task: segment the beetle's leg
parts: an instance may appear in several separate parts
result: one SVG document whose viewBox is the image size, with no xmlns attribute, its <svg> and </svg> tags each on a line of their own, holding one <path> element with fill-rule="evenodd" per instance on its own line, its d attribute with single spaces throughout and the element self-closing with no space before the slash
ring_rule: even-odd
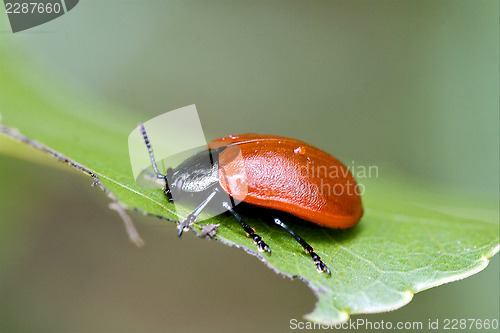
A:
<svg viewBox="0 0 500 333">
<path fill-rule="evenodd" d="M 188 230 L 190 224 L 195 222 L 199 215 L 203 210 L 219 191 L 220 190 L 216 187 L 202 203 L 193 211 L 178 225 L 179 229 L 178 236 L 181 237 L 184 230 Z"/>
<path fill-rule="evenodd" d="M 308 244 L 303 238 L 298 235 L 286 225 L 278 218 L 274 218 L 274 223 L 276 224 L 285 230 L 296 239 L 296 240 L 304 249 L 307 255 L 308 253 L 316 265 L 318 272 L 326 272 L 331 277 L 331 272 L 329 268 L 322 262 L 320 256 L 315 253 L 313 247 Z"/>
<path fill-rule="evenodd" d="M 256 243 L 258 247 L 259 251 L 264 252 L 262 251 L 266 251 L 271 254 L 271 250 L 268 245 L 264 242 L 260 236 L 255 233 L 255 230 L 245 223 L 241 217 L 234 210 L 231 205 L 227 202 L 223 202 L 222 204 L 224 208 L 228 210 L 235 218 L 240 224 L 244 230 L 247 236 L 253 239 L 254 243 Z"/>
<path fill-rule="evenodd" d="M 171 181 L 173 178 L 173 174 L 174 172 L 172 168 L 168 168 L 167 171 L 165 179 L 164 177 L 165 183 L 164 192 L 169 202 L 173 202 L 174 200 L 172 196 L 172 192 L 169 186 L 168 182 L 169 178 Z"/>
</svg>

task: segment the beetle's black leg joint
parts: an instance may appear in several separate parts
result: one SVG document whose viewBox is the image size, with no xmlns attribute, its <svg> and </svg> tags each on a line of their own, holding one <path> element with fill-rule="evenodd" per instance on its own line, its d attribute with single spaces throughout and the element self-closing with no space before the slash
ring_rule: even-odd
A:
<svg viewBox="0 0 500 333">
<path fill-rule="evenodd" d="M 178 224 L 179 231 L 178 232 L 178 236 L 181 237 L 183 232 L 183 231 L 187 231 L 189 230 L 189 226 L 190 224 L 195 222 L 198 216 L 193 213 L 190 213 L 183 221 Z"/>
<path fill-rule="evenodd" d="M 165 188 L 163 190 L 165 195 L 166 195 L 168 202 L 174 202 L 174 199 L 173 199 L 171 190 L 168 188 L 168 184 L 166 183 L 167 184 Z"/>
<path fill-rule="evenodd" d="M 255 244 L 257 244 L 259 251 L 263 252 L 266 251 L 267 253 L 271 253 L 271 251 L 268 245 L 264 242 L 260 236 L 254 233 L 253 233 L 249 235 L 253 240 Z"/>
<path fill-rule="evenodd" d="M 322 262 L 320 256 L 315 253 L 315 252 L 312 251 L 307 254 L 309 254 L 316 265 L 318 272 L 325 272 L 329 275 L 327 276 L 331 276 L 331 272 L 329 268 Z"/>
<path fill-rule="evenodd" d="M 252 228 L 244 222 L 242 218 L 235 212 L 231 205 L 227 202 L 223 202 L 223 207 L 229 211 L 241 225 L 245 232 L 247 237 L 252 238 L 254 242 L 258 247 L 259 252 L 266 252 L 271 255 L 271 250 L 269 246 L 265 243 L 259 235 L 255 233 L 255 229 Z"/>
<path fill-rule="evenodd" d="M 331 272 L 327 265 L 323 263 L 319 255 L 314 252 L 314 248 L 307 243 L 303 238 L 298 235 L 286 225 L 278 218 L 274 218 L 274 223 L 281 227 L 296 239 L 300 243 L 304 250 L 306 254 L 310 255 L 319 273 L 326 272 L 329 278 L 331 276 Z"/>
</svg>

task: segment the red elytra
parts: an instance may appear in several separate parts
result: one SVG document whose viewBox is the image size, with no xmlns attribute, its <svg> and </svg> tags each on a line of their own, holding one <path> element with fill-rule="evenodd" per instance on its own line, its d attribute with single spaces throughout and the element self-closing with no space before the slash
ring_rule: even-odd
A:
<svg viewBox="0 0 500 333">
<path fill-rule="evenodd" d="M 214 140 L 209 144 L 210 148 L 217 148 L 223 146 L 237 146 L 241 152 L 242 159 L 234 159 L 235 150 L 225 149 L 219 156 L 219 181 L 221 188 L 233 197 L 243 196 L 243 201 L 257 206 L 279 210 L 293 215 L 324 227 L 345 229 L 353 226 L 358 223 L 363 214 L 362 202 L 357 184 L 349 169 L 333 156 L 311 145 L 295 139 L 271 135 L 253 134 L 243 134 L 241 135 L 232 135 Z M 245 192 L 234 186 L 229 187 L 227 182 L 232 183 L 230 178 L 238 174 L 245 169 Z"/>
</svg>

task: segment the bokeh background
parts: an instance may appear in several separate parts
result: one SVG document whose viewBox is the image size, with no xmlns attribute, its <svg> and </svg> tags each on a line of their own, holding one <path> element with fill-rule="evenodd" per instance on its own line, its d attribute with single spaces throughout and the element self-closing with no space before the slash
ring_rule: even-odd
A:
<svg viewBox="0 0 500 333">
<path fill-rule="evenodd" d="M 0 38 L 10 41 L 33 63 L 67 89 L 92 101 L 100 100 L 143 115 L 144 120 L 185 105 L 196 104 L 208 140 L 231 133 L 258 132 L 297 137 L 332 153 L 349 164 L 378 165 L 380 177 L 406 179 L 450 193 L 473 196 L 486 201 L 499 200 L 499 1 L 89 1 L 82 1 L 69 14 L 29 31 L 12 34 L 7 24 L 0 27 Z M 9 237 L 0 237 L 0 332 L 274 332 L 289 331 L 289 321 L 313 310 L 315 298 L 304 283 L 281 278 L 245 252 L 187 234 L 178 241 L 175 226 L 159 220 L 131 213 L 147 245 L 139 250 L 129 243 L 118 215 L 107 207 L 109 201 L 105 194 L 90 186 L 92 179 L 18 144 L 21 158 L 0 154 L 0 222 Z M 499 319 L 499 260 L 497 254 L 484 271 L 472 277 L 417 294 L 409 305 L 395 312 L 352 317 L 378 321 L 422 321 L 449 318 Z M 0 145 L 9 139 L 0 137 Z"/>
</svg>

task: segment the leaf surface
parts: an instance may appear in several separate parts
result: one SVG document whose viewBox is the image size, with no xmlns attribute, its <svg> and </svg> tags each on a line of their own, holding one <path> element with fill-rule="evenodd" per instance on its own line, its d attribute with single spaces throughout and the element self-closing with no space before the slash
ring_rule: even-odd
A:
<svg viewBox="0 0 500 333">
<path fill-rule="evenodd" d="M 402 179 L 391 179 L 388 174 L 384 179 L 359 180 L 367 187 L 364 197 L 365 216 L 355 228 L 342 231 L 323 229 L 303 223 L 292 223 L 293 229 L 310 243 L 332 271 L 331 279 L 317 273 L 310 258 L 286 232 L 256 217 L 245 216 L 246 223 L 254 227 L 272 249 L 272 255 L 260 254 L 251 240 L 246 237 L 239 224 L 231 216 L 222 215 L 203 221 L 202 224 L 220 224 L 214 238 L 227 244 L 241 248 L 259 258 L 275 271 L 290 277 L 297 277 L 306 282 L 319 298 L 316 309 L 306 317 L 313 321 L 346 321 L 350 314 L 380 312 L 395 309 L 409 302 L 416 292 L 471 275 L 485 268 L 489 258 L 499 250 L 498 202 L 457 196 L 452 193 L 436 193 L 432 190 L 420 189 Z M 181 209 L 176 213 L 161 191 L 142 188 L 136 185 L 133 178 L 128 154 L 127 139 L 129 134 L 142 119 L 132 112 L 82 98 L 75 92 L 68 92 L 34 71 L 27 72 L 27 67 L 14 52 L 1 52 L 0 57 L 0 110 L 2 127 L 0 131 L 18 139 L 22 137 L 30 138 L 31 145 L 42 144 L 50 152 L 74 162 L 73 165 L 88 173 L 92 173 L 122 206 L 175 220 L 187 216 L 187 209 Z M 9 141 L 0 136 L 0 152 L 16 154 L 9 146 Z M 201 226 L 196 226 L 196 232 L 202 232 Z M 14 127 L 20 134 L 13 132 Z"/>
</svg>

